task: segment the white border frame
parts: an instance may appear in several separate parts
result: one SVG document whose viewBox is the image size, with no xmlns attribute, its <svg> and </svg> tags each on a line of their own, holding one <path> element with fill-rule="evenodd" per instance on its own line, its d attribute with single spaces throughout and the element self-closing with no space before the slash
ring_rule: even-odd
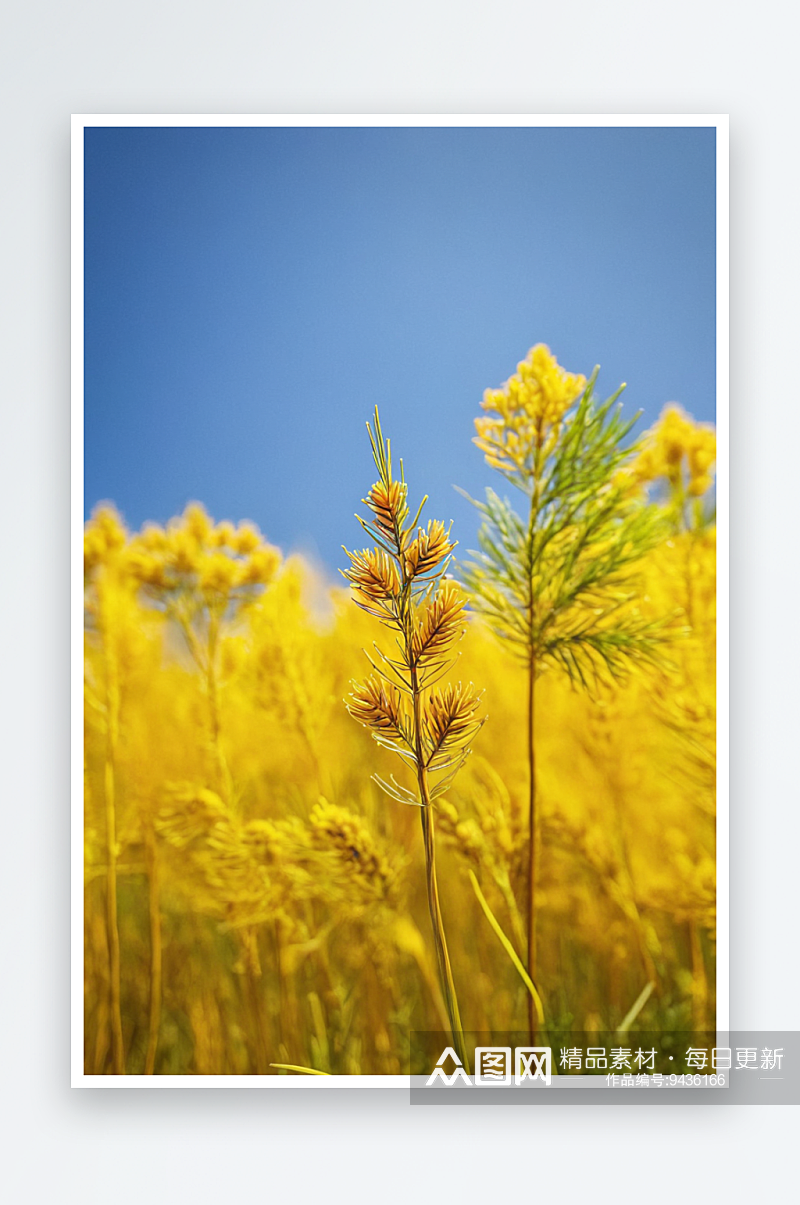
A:
<svg viewBox="0 0 800 1205">
<path fill-rule="evenodd" d="M 717 961 L 716 992 L 718 1033 L 730 1029 L 729 984 L 729 353 L 729 120 L 727 115 L 680 114 L 662 115 L 625 114 L 427 115 L 414 114 L 276 115 L 230 114 L 83 114 L 72 116 L 71 187 L 71 387 L 72 409 L 71 442 L 72 473 L 71 494 L 71 800 L 71 1083 L 73 1087 L 149 1088 L 259 1088 L 323 1091 L 335 1088 L 408 1088 L 409 1076 L 289 1076 L 85 1075 L 83 1068 L 83 928 L 84 924 L 83 839 L 83 583 L 81 554 L 84 506 L 84 421 L 83 140 L 84 127 L 490 127 L 714 127 L 716 131 L 716 276 L 717 566 Z"/>
</svg>

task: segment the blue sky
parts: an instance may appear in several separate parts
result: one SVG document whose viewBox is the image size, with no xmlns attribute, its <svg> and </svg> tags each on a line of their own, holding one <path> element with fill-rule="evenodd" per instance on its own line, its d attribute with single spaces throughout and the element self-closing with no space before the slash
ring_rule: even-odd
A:
<svg viewBox="0 0 800 1205">
<path fill-rule="evenodd" d="M 270 129 L 92 128 L 85 134 L 85 499 L 87 515 L 99 500 L 112 500 L 134 529 L 147 520 L 164 521 L 199 499 L 216 519 L 253 519 L 272 542 L 316 556 L 332 570 L 344 563 L 340 545 L 361 545 L 354 513 L 374 477 L 364 424 L 378 403 L 385 431 L 404 460 L 412 498 L 430 493 L 428 516 L 452 520 L 462 550 L 473 545 L 478 516 L 451 486 L 480 495 L 487 484 L 500 485 L 470 441 L 484 388 L 500 386 L 535 342 L 546 342 L 566 368 L 588 374 L 597 363 L 604 395 L 626 380 L 625 407 L 648 425 L 671 400 L 706 422 L 715 417 L 715 133 L 713 129 L 576 128 L 572 129 Z"/>
</svg>

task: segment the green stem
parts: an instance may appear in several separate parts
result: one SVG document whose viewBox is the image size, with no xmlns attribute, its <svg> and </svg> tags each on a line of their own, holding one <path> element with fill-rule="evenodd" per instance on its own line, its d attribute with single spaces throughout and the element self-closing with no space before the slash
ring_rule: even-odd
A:
<svg viewBox="0 0 800 1205">
<path fill-rule="evenodd" d="M 542 466 L 540 444 L 537 448 L 534 466 L 534 476 L 528 524 L 528 622 L 529 642 L 526 732 L 528 775 L 528 827 L 529 833 L 527 899 L 527 924 L 528 934 L 527 957 L 527 973 L 530 980 L 536 982 L 537 970 L 536 947 L 536 915 L 535 896 L 537 876 L 537 845 L 535 726 L 536 696 L 535 691 L 537 666 L 535 621 L 536 613 L 534 590 L 534 545 L 540 500 Z M 528 996 L 528 1024 L 530 1045 L 535 1045 L 537 1021 L 533 998 Z"/>
<path fill-rule="evenodd" d="M 436 869 L 434 819 L 422 744 L 422 701 L 417 679 L 416 667 L 411 668 L 411 678 L 414 714 L 417 775 L 422 806 L 420 810 L 426 865 L 426 881 L 428 902 L 439 971 L 455 1048 L 465 1068 L 469 1072 L 469 1063 L 459 1010 L 454 979 L 450 962 L 439 898 Z"/>
<path fill-rule="evenodd" d="M 440 905 L 436 871 L 433 811 L 429 797 L 425 771 L 421 769 L 419 777 L 420 792 L 423 799 L 423 806 L 420 810 L 426 862 L 426 878 L 428 902 L 440 975 L 454 1043 L 465 1069 L 469 1072 L 469 1062 L 459 1010 L 453 974 L 449 957 Z"/>
<path fill-rule="evenodd" d="M 536 916 L 535 897 L 537 874 L 537 852 L 536 773 L 535 742 L 534 736 L 536 660 L 535 653 L 531 649 L 528 672 L 527 729 L 527 748 L 529 797 L 528 804 L 529 848 L 527 914 L 528 928 L 527 973 L 530 980 L 535 983 L 537 971 L 536 958 Z M 531 1045 L 535 1045 L 537 1019 L 533 999 L 529 994 L 528 1001 L 528 1025 Z"/>
</svg>

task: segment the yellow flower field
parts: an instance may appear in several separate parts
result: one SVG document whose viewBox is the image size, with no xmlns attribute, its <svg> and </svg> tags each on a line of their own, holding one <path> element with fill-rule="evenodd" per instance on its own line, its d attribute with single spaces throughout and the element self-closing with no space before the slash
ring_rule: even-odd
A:
<svg viewBox="0 0 800 1205">
<path fill-rule="evenodd" d="M 576 507 L 530 572 L 530 638 L 523 644 L 509 583 L 448 558 L 457 535 L 433 520 L 398 531 L 396 561 L 380 542 L 405 500 L 405 484 L 366 496 L 379 542 L 351 556 L 350 584 L 331 585 L 298 556 L 284 558 L 251 523 L 215 523 L 198 504 L 167 525 L 130 533 L 110 505 L 96 510 L 85 531 L 85 1070 L 91 1074 L 289 1074 L 288 1067 L 351 1075 L 408 1072 L 412 1030 L 464 1031 L 525 1031 L 534 1024 L 556 1041 L 574 1031 L 615 1031 L 640 1000 L 639 1023 L 655 1031 L 713 1027 L 715 1012 L 715 528 L 711 504 L 714 434 L 671 407 L 629 456 L 603 461 L 607 478 L 584 504 L 585 532 L 576 543 Z M 537 348 L 513 388 L 488 392 L 477 436 L 493 470 L 530 474 L 531 532 L 545 530 L 548 472 L 588 386 Z M 448 640 L 460 657 L 438 685 L 421 686 L 418 713 L 365 660 L 396 648 L 379 611 L 407 626 L 407 673 L 427 665 L 418 633 L 438 621 L 434 606 L 457 611 Z M 438 898 L 453 984 L 443 969 L 426 876 L 426 822 L 435 845 Z M 469 873 L 535 986 L 542 1012 L 481 907 Z M 427 739 L 429 773 L 454 774 L 438 796 L 418 770 Z M 593 518 L 603 498 L 611 500 L 602 534 Z M 583 574 L 566 604 L 567 568 Z M 605 577 L 588 572 L 606 557 Z M 371 484 L 353 485 L 354 504 Z M 531 376 L 544 399 L 532 404 Z"/>
</svg>

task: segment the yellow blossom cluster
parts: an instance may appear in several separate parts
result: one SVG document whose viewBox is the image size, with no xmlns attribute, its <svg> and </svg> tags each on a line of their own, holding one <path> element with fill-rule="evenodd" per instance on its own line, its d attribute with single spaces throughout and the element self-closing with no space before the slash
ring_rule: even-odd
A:
<svg viewBox="0 0 800 1205">
<path fill-rule="evenodd" d="M 200 505 L 195 503 L 188 506 L 181 517 L 163 528 L 149 523 L 131 544 L 129 550 L 129 570 L 142 584 L 156 591 L 175 592 L 192 585 L 211 601 L 224 602 L 237 592 L 268 584 L 274 577 L 280 563 L 280 553 L 266 542 L 254 524 L 244 523 L 235 528 L 230 522 L 214 523 Z"/>
<path fill-rule="evenodd" d="M 477 435 L 473 442 L 483 451 L 490 466 L 509 473 L 530 471 L 534 458 L 548 453 L 566 412 L 585 389 L 587 382 L 584 376 L 567 372 L 559 364 L 546 345 L 538 344 L 530 350 L 526 359 L 518 364 L 517 372 L 499 389 L 486 389 L 481 406 L 488 414 L 475 419 Z"/>
<path fill-rule="evenodd" d="M 645 438 L 644 445 L 631 470 L 634 479 L 643 484 L 665 479 L 674 493 L 695 498 L 701 498 L 713 485 L 713 469 L 716 459 L 716 435 L 712 426 L 695 422 L 677 405 L 672 404 L 664 408 L 658 422 Z"/>
<path fill-rule="evenodd" d="M 275 576 L 281 561 L 279 550 L 267 543 L 253 523 L 243 523 L 236 527 L 228 522 L 214 524 L 202 506 L 194 502 L 188 506 L 181 517 L 173 520 L 164 528 L 152 523 L 146 524 L 140 533 L 130 538 L 120 517 L 112 506 L 105 505 L 97 508 L 84 531 L 84 571 L 88 578 L 98 566 L 109 564 L 116 556 L 118 565 L 133 580 L 157 594 L 166 596 L 190 588 L 196 589 L 210 601 L 224 601 L 251 588 L 267 585 Z"/>
<path fill-rule="evenodd" d="M 104 504 L 95 510 L 91 523 L 87 524 L 84 534 L 84 575 L 88 580 L 99 566 L 108 566 L 126 545 L 127 533 L 119 516 L 113 507 Z"/>
</svg>

